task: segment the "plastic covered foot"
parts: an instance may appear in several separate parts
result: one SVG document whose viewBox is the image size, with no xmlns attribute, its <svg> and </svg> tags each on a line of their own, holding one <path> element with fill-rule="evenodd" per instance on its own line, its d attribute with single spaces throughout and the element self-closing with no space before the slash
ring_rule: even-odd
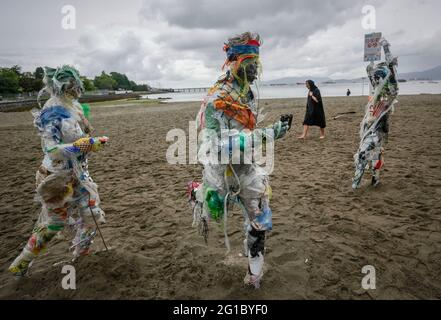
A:
<svg viewBox="0 0 441 320">
<path fill-rule="evenodd" d="M 19 277 L 23 277 L 27 275 L 31 266 L 33 261 L 32 257 L 26 257 L 26 254 L 21 253 L 14 261 L 10 266 L 8 269 L 14 276 Z"/>
<path fill-rule="evenodd" d="M 263 275 L 261 274 L 257 275 L 253 275 L 248 272 L 247 273 L 244 279 L 244 284 L 247 286 L 254 287 L 255 289 L 259 289 L 260 287 L 260 283 Z"/>
</svg>

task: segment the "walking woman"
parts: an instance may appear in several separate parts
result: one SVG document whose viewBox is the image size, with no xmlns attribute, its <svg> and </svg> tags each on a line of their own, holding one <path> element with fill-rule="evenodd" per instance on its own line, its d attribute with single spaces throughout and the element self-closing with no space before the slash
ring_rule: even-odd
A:
<svg viewBox="0 0 441 320">
<path fill-rule="evenodd" d="M 324 139 L 325 137 L 326 120 L 320 91 L 312 80 L 306 80 L 306 86 L 309 90 L 307 100 L 307 104 L 305 117 L 303 125 L 304 125 L 303 134 L 297 138 L 302 139 L 306 139 L 308 131 L 310 126 L 316 126 L 320 127 L 320 139 Z"/>
</svg>

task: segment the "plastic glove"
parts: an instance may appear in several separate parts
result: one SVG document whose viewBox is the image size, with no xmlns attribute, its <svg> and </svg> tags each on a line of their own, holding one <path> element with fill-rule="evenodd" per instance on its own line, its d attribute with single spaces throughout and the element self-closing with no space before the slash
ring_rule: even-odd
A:
<svg viewBox="0 0 441 320">
<path fill-rule="evenodd" d="M 78 148 L 81 153 L 97 152 L 97 151 L 101 150 L 104 145 L 108 142 L 109 138 L 107 137 L 99 137 L 95 138 L 83 138 L 79 139 L 73 143 L 74 148 Z"/>
</svg>

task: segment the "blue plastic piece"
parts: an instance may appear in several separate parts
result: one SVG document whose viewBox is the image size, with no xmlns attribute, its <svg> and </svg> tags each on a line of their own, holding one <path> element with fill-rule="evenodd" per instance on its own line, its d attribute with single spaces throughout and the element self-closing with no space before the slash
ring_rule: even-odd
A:
<svg viewBox="0 0 441 320">
<path fill-rule="evenodd" d="M 60 123 L 63 119 L 67 119 L 71 117 L 70 111 L 61 106 L 54 106 L 43 110 L 40 114 L 39 119 L 39 124 L 38 122 L 39 127 L 43 127 L 57 119 Z"/>
<path fill-rule="evenodd" d="M 272 212 L 270 208 L 268 207 L 267 207 L 263 209 L 263 213 L 261 215 L 257 216 L 255 220 L 261 225 L 263 230 L 268 231 L 272 230 Z"/>
</svg>

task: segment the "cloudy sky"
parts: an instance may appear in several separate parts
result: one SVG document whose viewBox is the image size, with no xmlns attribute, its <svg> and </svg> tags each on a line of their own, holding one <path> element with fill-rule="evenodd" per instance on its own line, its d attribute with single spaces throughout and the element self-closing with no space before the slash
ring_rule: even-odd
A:
<svg viewBox="0 0 441 320">
<path fill-rule="evenodd" d="M 125 0 L 1 0 L 0 5 L 0 66 L 22 65 L 24 70 L 34 70 L 36 66 L 73 64 L 85 75 L 93 77 L 103 70 L 125 73 L 132 79 L 159 87 L 177 87 L 208 86 L 219 77 L 225 56 L 222 50 L 223 43 L 229 36 L 249 30 L 260 33 L 264 42 L 261 48 L 261 58 L 263 65 L 263 81 L 291 76 L 308 78 L 327 76 L 337 79 L 359 77 L 364 75 L 365 64 L 362 60 L 364 34 L 369 32 L 362 28 L 362 8 L 367 4 L 376 8 L 376 31 L 381 31 L 392 44 L 393 53 L 400 57 L 399 72 L 419 71 L 441 65 L 441 23 L 439 17 L 441 10 L 441 1 L 437 0 L 267 0 Z M 62 7 L 70 4 L 75 8 L 76 26 L 74 30 L 62 29 Z"/>
</svg>

